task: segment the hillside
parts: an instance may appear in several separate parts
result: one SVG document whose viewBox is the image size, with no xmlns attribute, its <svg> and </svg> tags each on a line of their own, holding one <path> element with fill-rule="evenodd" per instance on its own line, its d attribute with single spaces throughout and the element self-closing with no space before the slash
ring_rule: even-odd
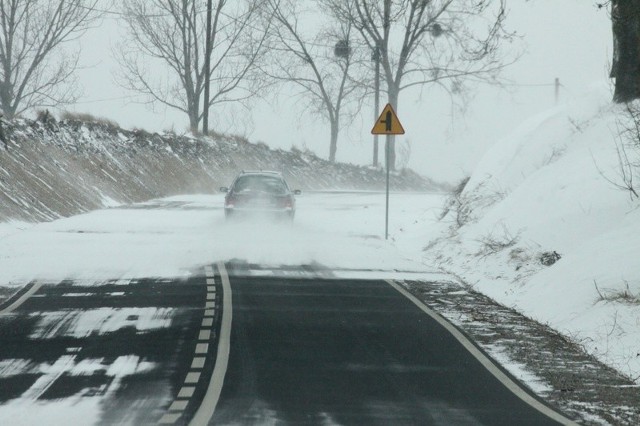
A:
<svg viewBox="0 0 640 426">
<path fill-rule="evenodd" d="M 138 202 L 159 197 L 190 193 L 213 193 L 221 186 L 228 185 L 237 172 L 244 169 L 265 169 L 282 171 L 292 186 L 305 190 L 346 189 L 374 190 L 384 188 L 385 177 L 383 171 L 349 164 L 330 163 L 309 152 L 273 150 L 263 144 L 253 144 L 242 138 L 220 135 L 204 138 L 124 130 L 107 123 L 72 120 L 57 121 L 46 114 L 43 119 L 35 121 L 23 120 L 2 124 L 5 142 L 0 144 L 0 221 L 16 220 L 33 221 L 49 220 L 116 204 Z M 392 175 L 391 190 L 429 190 L 440 189 L 435 183 L 408 170 Z"/>
<path fill-rule="evenodd" d="M 625 181 L 638 182 L 639 142 L 620 135 L 622 129 L 635 126 L 624 106 L 613 105 L 608 87 L 601 87 L 567 105 L 557 107 L 528 121 L 486 153 L 463 190 L 450 199 L 437 230 L 421 231 L 424 239 L 431 241 L 424 250 L 425 262 L 455 273 L 468 285 L 544 324 L 548 324 L 601 360 L 638 382 L 640 378 L 640 277 L 640 216 L 639 201 L 626 187 Z"/>
</svg>

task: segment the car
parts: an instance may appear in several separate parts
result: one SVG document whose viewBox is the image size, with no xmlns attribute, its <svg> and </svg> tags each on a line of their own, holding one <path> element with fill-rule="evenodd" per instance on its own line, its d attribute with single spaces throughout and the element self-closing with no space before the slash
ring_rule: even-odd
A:
<svg viewBox="0 0 640 426">
<path fill-rule="evenodd" d="M 224 212 L 227 219 L 239 217 L 257 217 L 283 219 L 293 221 L 295 215 L 296 205 L 295 196 L 301 194 L 300 190 L 291 190 L 281 173 L 273 171 L 242 171 L 234 180 L 230 187 L 221 187 L 220 191 L 226 193 L 224 204 Z"/>
</svg>

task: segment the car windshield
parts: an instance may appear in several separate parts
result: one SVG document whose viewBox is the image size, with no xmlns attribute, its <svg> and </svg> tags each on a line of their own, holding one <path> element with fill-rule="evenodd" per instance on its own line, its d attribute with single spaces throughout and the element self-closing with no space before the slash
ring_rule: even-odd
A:
<svg viewBox="0 0 640 426">
<path fill-rule="evenodd" d="M 253 192 L 259 192 L 277 195 L 283 195 L 288 191 L 282 179 L 277 177 L 258 175 L 246 175 L 238 178 L 235 183 L 233 188 L 234 192 L 244 193 Z"/>
</svg>

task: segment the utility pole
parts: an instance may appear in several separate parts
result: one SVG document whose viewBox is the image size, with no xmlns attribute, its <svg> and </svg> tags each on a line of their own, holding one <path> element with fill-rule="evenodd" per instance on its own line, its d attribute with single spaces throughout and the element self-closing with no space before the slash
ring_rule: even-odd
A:
<svg viewBox="0 0 640 426">
<path fill-rule="evenodd" d="M 386 181 L 386 192 L 385 215 L 385 240 L 388 240 L 389 217 L 389 203 L 390 181 L 390 150 L 393 136 L 387 134 L 385 139 L 385 149 Z M 388 44 L 390 29 L 390 22 L 391 0 L 384 0 L 384 20 L 383 24 L 384 30 L 385 44 L 384 49 L 388 48 Z M 388 86 L 388 94 L 390 88 Z"/>
<path fill-rule="evenodd" d="M 555 78 L 555 105 L 558 105 L 559 100 L 560 88 L 560 80 L 559 78 Z"/>
<path fill-rule="evenodd" d="M 390 24 L 391 4 L 391 0 L 384 0 L 383 21 L 383 45 L 381 51 L 385 56 L 385 61 L 387 60 L 389 39 L 390 37 Z M 387 135 L 385 142 L 385 164 L 387 171 L 387 177 L 389 174 L 389 170 L 392 166 L 390 160 L 391 145 L 395 142 L 395 136 Z M 388 212 L 389 204 L 389 189 L 387 184 L 387 197 L 386 208 Z M 388 98 L 391 89 L 389 86 L 389 82 L 387 79 L 387 90 Z M 387 212 L 387 222 L 388 220 L 388 214 Z"/>
<path fill-rule="evenodd" d="M 376 119 L 378 115 L 380 108 L 380 48 L 379 44 L 376 44 L 375 49 L 373 53 L 373 58 L 375 62 L 375 80 L 374 87 L 375 92 L 374 111 L 374 119 Z M 378 159 L 379 143 L 377 134 L 374 135 L 373 160 L 373 166 L 376 167 L 378 166 Z"/>
<path fill-rule="evenodd" d="M 206 27 L 205 50 L 205 81 L 204 94 L 203 117 L 203 133 L 206 137 L 209 133 L 208 124 L 210 95 L 210 69 L 211 47 L 212 6 L 212 0 L 207 0 L 207 20 Z"/>
</svg>

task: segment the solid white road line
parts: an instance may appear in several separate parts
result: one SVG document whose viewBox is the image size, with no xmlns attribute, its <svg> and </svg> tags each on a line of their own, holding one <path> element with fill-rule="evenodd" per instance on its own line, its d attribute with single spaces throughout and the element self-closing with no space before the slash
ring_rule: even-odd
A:
<svg viewBox="0 0 640 426">
<path fill-rule="evenodd" d="M 224 263 L 217 264 L 223 286 L 222 319 L 216 360 L 213 373 L 201 405 L 198 409 L 190 423 L 190 426 L 206 426 L 213 415 L 221 393 L 227 368 L 230 348 L 230 339 L 232 319 L 232 298 L 230 282 Z"/>
<path fill-rule="evenodd" d="M 542 403 L 525 391 L 499 368 L 483 353 L 462 333 L 455 327 L 436 312 L 431 309 L 402 286 L 391 280 L 385 280 L 389 284 L 442 326 L 460 342 L 466 350 L 472 354 L 484 367 L 506 387 L 523 401 L 548 417 L 564 425 L 577 425 L 577 423 L 569 419 Z"/>
<path fill-rule="evenodd" d="M 14 302 L 6 308 L 0 311 L 0 315 L 10 313 L 14 311 L 30 297 L 39 290 L 39 289 L 43 284 L 37 281 L 35 284 Z"/>
</svg>

